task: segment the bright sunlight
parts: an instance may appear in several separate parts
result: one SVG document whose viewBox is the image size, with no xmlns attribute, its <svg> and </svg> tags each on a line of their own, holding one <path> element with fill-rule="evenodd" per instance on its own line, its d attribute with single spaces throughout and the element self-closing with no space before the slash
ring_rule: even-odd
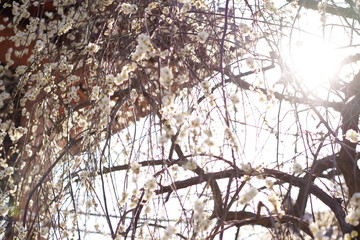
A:
<svg viewBox="0 0 360 240">
<path fill-rule="evenodd" d="M 338 67 L 339 59 L 342 59 L 338 50 L 334 46 L 330 44 L 314 38 L 310 38 L 306 39 L 297 41 L 291 49 L 289 65 L 294 73 L 298 81 L 300 81 L 310 90 L 314 91 L 314 93 L 319 94 L 323 86 L 328 84 L 332 79 Z"/>
</svg>

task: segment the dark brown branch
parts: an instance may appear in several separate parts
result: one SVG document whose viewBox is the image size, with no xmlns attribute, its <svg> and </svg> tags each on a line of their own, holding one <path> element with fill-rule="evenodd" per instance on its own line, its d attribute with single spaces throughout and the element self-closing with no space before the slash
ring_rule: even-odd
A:
<svg viewBox="0 0 360 240">
<path fill-rule="evenodd" d="M 156 195 L 161 194 L 169 192 L 171 193 L 175 190 L 177 190 L 185 188 L 208 181 L 212 179 L 216 180 L 217 179 L 221 179 L 235 177 L 235 176 L 240 177 L 244 175 L 244 171 L 240 170 L 237 170 L 237 174 L 232 168 L 231 170 L 227 170 L 219 172 L 205 174 L 201 176 L 194 177 L 184 180 L 174 182 L 172 185 L 166 186 L 161 187 L 160 189 L 155 191 Z"/>
<path fill-rule="evenodd" d="M 310 171 L 305 175 L 303 179 L 307 181 L 309 183 L 313 183 L 314 180 L 322 174 L 325 170 L 330 169 L 335 167 L 336 157 L 338 157 L 334 154 L 318 160 L 314 161 L 313 165 L 311 167 Z M 302 217 L 305 212 L 305 210 L 309 194 L 308 187 L 307 189 L 308 184 L 306 186 L 300 187 L 298 196 L 296 201 L 293 207 L 293 209 L 289 210 L 293 213 L 292 214 L 298 217 Z"/>
<path fill-rule="evenodd" d="M 359 15 L 356 13 L 352 7 L 346 8 L 333 5 L 325 4 L 325 12 L 331 14 L 331 15 L 340 16 L 346 18 L 354 19 L 357 20 L 359 19 Z M 318 5 L 320 2 L 321 1 L 309 0 L 300 0 L 298 4 L 306 8 L 318 11 Z M 293 2 L 293 0 L 288 0 L 288 2 Z"/>
<path fill-rule="evenodd" d="M 245 211 L 241 211 L 237 212 L 229 212 L 226 217 L 226 221 L 239 227 L 247 225 L 260 225 L 267 228 L 274 228 L 274 222 L 287 223 L 285 224 L 291 223 L 293 224 L 311 237 L 314 237 L 309 227 L 309 223 L 306 222 L 297 217 L 289 215 L 274 215 L 268 216 L 262 215 L 258 216 L 257 214 Z"/>
<path fill-rule="evenodd" d="M 262 175 L 266 177 L 272 177 L 279 180 L 289 183 L 299 188 L 307 186 L 309 193 L 315 196 L 332 210 L 336 217 L 343 233 L 351 232 L 352 227 L 345 222 L 345 213 L 340 203 L 334 198 L 330 196 L 325 192 L 314 184 L 310 183 L 304 179 L 296 177 L 292 175 L 279 171 L 271 169 L 263 169 Z M 168 186 L 164 186 L 154 192 L 158 195 L 165 193 L 170 193 L 174 191 L 212 180 L 227 178 L 237 177 L 241 177 L 245 175 L 244 171 L 237 169 L 232 169 L 223 171 L 220 172 L 210 173 L 180 181 L 177 181 L 172 184 Z"/>
<path fill-rule="evenodd" d="M 212 191 L 214 200 L 214 213 L 218 216 L 220 216 L 223 206 L 220 188 L 219 187 L 215 179 L 213 178 L 209 178 L 208 181 Z M 144 96 L 147 100 L 156 114 L 164 125 L 166 126 L 166 122 L 164 118 L 162 116 L 158 108 L 158 106 L 156 102 L 147 92 L 143 87 L 142 90 Z M 187 161 L 179 144 L 172 142 L 173 145 L 174 143 L 174 149 L 179 158 L 180 161 Z M 192 171 L 194 172 L 201 177 L 205 175 L 205 173 L 203 169 L 198 166 L 197 166 L 195 170 Z M 174 141 L 173 137 L 170 141 Z"/>
<path fill-rule="evenodd" d="M 344 176 L 346 184 L 349 190 L 349 198 L 356 192 L 360 192 L 360 171 L 356 164 L 357 156 L 356 148 L 358 143 L 353 143 L 346 139 L 341 142 L 341 147 L 337 161 L 337 166 L 343 176 Z M 341 112 L 342 120 L 342 126 L 341 126 L 343 134 L 345 135 L 347 131 L 351 129 L 357 132 L 359 131 L 358 122 L 359 124 L 360 104 L 360 90 L 355 86 L 360 84 L 360 73 L 358 73 L 350 84 L 352 86 L 348 93 L 347 93 L 345 106 L 343 111 Z"/>
<path fill-rule="evenodd" d="M 125 165 L 121 165 L 107 168 L 104 167 L 102 173 L 103 171 L 103 174 L 109 173 L 117 171 L 126 170 L 131 168 L 130 164 L 123 164 Z M 149 166 L 162 165 L 166 162 L 163 160 L 148 160 L 150 161 L 146 161 L 138 162 L 138 164 L 144 167 L 145 166 Z M 100 171 L 97 173 L 100 174 Z"/>
<path fill-rule="evenodd" d="M 351 232 L 352 228 L 350 225 L 345 222 L 345 213 L 341 205 L 336 199 L 330 196 L 325 192 L 321 189 L 315 185 L 311 183 L 309 183 L 305 180 L 291 175 L 283 172 L 271 169 L 264 169 L 264 175 L 268 177 L 273 177 L 277 179 L 291 184 L 297 187 L 303 187 L 307 186 L 311 194 L 315 196 L 331 209 L 337 219 L 341 229 L 343 233 Z"/>
</svg>

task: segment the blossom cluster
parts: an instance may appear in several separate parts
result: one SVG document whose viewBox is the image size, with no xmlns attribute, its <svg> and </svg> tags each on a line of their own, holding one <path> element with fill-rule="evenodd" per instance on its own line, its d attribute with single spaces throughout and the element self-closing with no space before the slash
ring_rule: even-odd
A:
<svg viewBox="0 0 360 240">
<path fill-rule="evenodd" d="M 319 226 L 316 222 L 312 222 L 309 226 L 310 229 L 314 236 L 316 240 L 322 240 L 329 239 L 324 235 L 324 231 L 323 227 L 319 227 Z"/>
<path fill-rule="evenodd" d="M 206 213 L 205 210 L 205 204 L 204 200 L 200 199 L 198 199 L 197 201 L 196 199 L 193 209 L 194 209 L 193 222 L 194 220 L 193 227 L 195 233 L 199 233 L 208 229 L 212 226 L 212 221 Z"/>
<path fill-rule="evenodd" d="M 155 124 L 156 143 L 148 144 L 155 155 L 142 154 L 140 149 L 123 155 L 131 162 L 125 182 L 122 193 L 116 195 L 120 213 L 124 214 L 131 208 L 135 208 L 145 201 L 151 202 L 159 183 L 149 168 L 144 172 L 138 160 L 150 157 L 163 159 L 167 149 L 166 144 L 178 133 L 175 143 L 182 146 L 184 139 L 189 138 L 188 150 L 185 146 L 183 152 L 195 154 L 211 153 L 217 144 L 216 138 L 210 126 L 205 126 L 200 107 L 196 109 L 199 95 L 192 98 L 186 88 L 201 85 L 204 94 L 214 105 L 213 82 L 207 78 L 214 73 L 210 65 L 216 65 L 221 50 L 212 40 L 223 31 L 204 24 L 206 1 L 198 0 L 164 1 L 152 1 L 148 4 L 141 1 L 120 2 L 111 0 L 81 1 L 71 0 L 53 1 L 54 10 L 47 10 L 48 6 L 38 1 L 23 0 L 3 5 L 11 8 L 14 18 L 0 25 L 0 31 L 10 27 L 11 36 L 0 37 L 2 41 L 15 47 L 7 49 L 5 69 L 13 67 L 17 82 L 16 93 L 8 93 L 1 82 L 0 108 L 6 107 L 6 113 L 22 114 L 21 126 L 11 124 L 8 116 L 1 116 L 0 143 L 7 137 L 13 142 L 7 153 L 18 154 L 19 166 L 1 165 L 0 178 L 8 178 L 8 193 L 15 194 L 21 205 L 34 184 L 43 181 L 37 199 L 39 205 L 46 204 L 45 208 L 37 209 L 34 215 L 29 209 L 29 215 L 36 216 L 36 227 L 18 228 L 18 236 L 26 236 L 26 231 L 34 229 L 34 238 L 39 235 L 46 237 L 54 233 L 61 238 L 72 238 L 75 234 L 75 228 L 67 225 L 77 226 L 78 217 L 76 205 L 83 203 L 87 211 L 101 211 L 96 199 L 90 196 L 96 195 L 98 175 L 104 176 L 103 183 L 107 183 L 107 171 L 112 171 L 113 156 L 103 157 L 108 144 L 113 145 L 110 136 L 150 113 L 150 106 L 158 114 L 159 122 Z M 200 200 L 195 203 L 193 215 L 193 231 L 199 233 L 209 228 L 211 221 L 205 209 L 205 202 Z M 181 169 L 193 171 L 203 166 L 195 157 L 181 163 L 172 165 L 170 171 L 173 177 L 182 178 Z M 249 39 L 253 29 L 246 24 L 242 24 L 236 33 L 240 40 L 235 40 L 227 34 L 223 48 L 234 47 L 234 42 Z M 75 199 L 72 205 L 63 204 L 74 196 L 72 187 L 77 183 L 90 199 Z M 236 134 L 228 127 L 225 131 L 225 138 L 233 149 L 239 149 Z M 119 152 L 127 152 L 130 146 L 134 146 L 135 136 L 130 136 L 128 140 L 118 143 Z M 167 240 L 177 233 L 177 228 L 168 225 L 163 235 Z M 257 190 L 251 187 L 242 200 L 244 204 L 256 196 Z M 24 167 L 29 174 L 12 179 L 13 173 L 19 174 Z M 241 101 L 235 94 L 229 98 L 235 105 Z M 15 104 L 7 104 L 11 100 L 17 101 L 23 110 L 15 109 Z M 224 60 L 232 62 L 231 53 L 224 52 Z M 147 203 L 143 213 L 150 214 L 153 208 Z M 245 165 L 241 168 L 249 174 L 252 170 L 250 165 Z M 41 179 L 48 169 L 53 178 Z M 19 65 L 16 61 L 23 56 L 27 64 Z M 5 203 L 1 211 L 5 214 L 11 210 Z M 209 15 L 209 20 L 214 19 L 214 25 L 221 21 Z M 52 224 L 54 218 L 62 219 L 61 223 Z M 158 154 L 157 142 L 164 149 Z M 75 156 L 85 151 L 88 157 Z M 189 103 L 180 107 L 178 100 Z M 121 226 L 120 234 L 126 230 L 126 226 Z M 95 230 L 101 232 L 100 225 L 96 225 Z M 28 204 L 33 207 L 35 201 L 31 200 Z M 249 61 L 250 68 L 256 61 Z M 161 125 L 161 131 L 157 131 L 157 125 Z M 55 226 L 53 230 L 45 226 Z M 34 7 L 40 11 L 31 11 Z M 12 156 L 6 156 L 5 162 Z M 109 140 L 104 146 L 104 139 Z"/>
<path fill-rule="evenodd" d="M 359 225 L 360 213 L 360 192 L 355 192 L 357 193 L 354 193 L 350 200 L 350 203 L 352 207 L 352 209 L 345 218 L 345 221 L 350 224 L 354 226 L 355 226 Z"/>
<path fill-rule="evenodd" d="M 174 78 L 172 71 L 169 67 L 164 67 L 160 69 L 160 83 L 166 88 L 168 88 L 172 85 L 173 81 L 173 76 Z"/>
<path fill-rule="evenodd" d="M 135 61 L 140 62 L 141 60 L 145 60 L 149 58 L 151 53 L 152 55 L 154 51 L 154 50 L 153 46 L 152 46 L 150 37 L 146 34 L 143 33 L 139 35 L 137 39 L 138 44 L 136 47 L 135 51 L 132 55 L 132 59 Z"/>
<path fill-rule="evenodd" d="M 258 193 L 258 189 L 254 187 L 250 187 L 241 197 L 240 196 L 239 203 L 243 205 L 248 203 L 254 198 L 255 198 Z"/>
</svg>

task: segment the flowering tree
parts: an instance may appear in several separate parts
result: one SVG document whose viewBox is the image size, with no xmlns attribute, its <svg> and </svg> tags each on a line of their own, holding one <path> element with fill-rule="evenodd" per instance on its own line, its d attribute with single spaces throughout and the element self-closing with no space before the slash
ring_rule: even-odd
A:
<svg viewBox="0 0 360 240">
<path fill-rule="evenodd" d="M 354 53 L 359 40 L 359 1 L 348 0 L 343 3 L 323 2 L 313 0 L 286 2 L 277 5 L 271 1 L 140 0 L 118 1 L 55 0 L 21 1 L 1 0 L 0 35 L 0 97 L 0 155 L 0 206 L 1 236 L 5 239 L 85 239 L 100 235 L 109 239 L 202 239 L 247 238 L 252 234 L 281 239 L 311 238 L 358 239 L 360 212 L 360 170 L 357 164 L 358 155 L 360 100 L 360 75 L 356 64 L 360 57 Z M 337 49 L 349 50 L 332 70 L 324 59 L 304 66 L 296 60 L 296 47 L 302 53 L 305 36 L 309 36 L 305 21 L 309 20 L 319 26 L 312 39 L 320 39 L 322 45 L 330 41 L 337 44 Z M 317 49 L 313 49 L 304 62 L 316 58 Z M 327 69 L 318 76 L 316 70 Z M 327 81 L 314 82 L 325 76 Z"/>
</svg>

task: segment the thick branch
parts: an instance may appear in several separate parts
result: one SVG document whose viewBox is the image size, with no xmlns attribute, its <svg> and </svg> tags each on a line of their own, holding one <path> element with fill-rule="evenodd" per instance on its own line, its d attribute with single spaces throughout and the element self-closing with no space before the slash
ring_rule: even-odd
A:
<svg viewBox="0 0 360 240">
<path fill-rule="evenodd" d="M 336 155 L 334 154 L 318 160 L 313 163 L 309 172 L 305 175 L 303 179 L 307 181 L 309 183 L 313 183 L 316 177 L 320 176 L 325 170 L 333 168 L 336 161 Z M 294 205 L 293 209 L 291 209 L 292 213 L 293 214 L 298 217 L 302 217 L 305 212 L 305 210 L 309 194 L 308 187 L 307 189 L 308 184 L 300 188 L 299 193 L 296 201 Z"/>
<path fill-rule="evenodd" d="M 330 196 L 325 192 L 321 189 L 315 185 L 311 183 L 309 183 L 305 180 L 291 175 L 286 173 L 271 169 L 265 169 L 264 174 L 269 177 L 273 177 L 275 178 L 291 184 L 297 187 L 303 187 L 307 186 L 310 193 L 314 195 L 332 210 L 336 217 L 343 233 L 351 232 L 352 227 L 345 222 L 345 213 L 341 205 L 336 199 Z"/>
<path fill-rule="evenodd" d="M 239 227 L 247 225 L 259 225 L 263 226 L 267 228 L 271 228 L 275 227 L 274 222 L 287 223 L 291 223 L 295 225 L 295 226 L 299 228 L 311 237 L 314 237 L 312 233 L 309 228 L 309 223 L 306 222 L 297 217 L 296 217 L 289 215 L 272 215 L 270 216 L 260 215 L 253 213 L 244 211 L 241 211 L 237 212 L 229 212 L 226 217 L 226 221 L 229 221 Z"/>
<path fill-rule="evenodd" d="M 357 144 L 346 139 L 341 142 L 341 148 L 337 162 L 337 166 L 343 176 L 344 176 L 346 184 L 349 190 L 349 198 L 356 192 L 360 192 L 360 171 L 358 167 L 356 162 L 357 158 L 357 154 L 356 150 Z M 346 97 L 346 101 L 344 109 L 341 113 L 342 119 L 342 126 L 341 126 L 343 134 L 345 135 L 347 131 L 351 129 L 357 132 L 359 131 L 358 122 L 359 124 L 360 104 L 360 93 L 358 85 L 360 85 L 360 73 L 358 73 L 350 84 L 352 86 L 349 90 Z"/>
<path fill-rule="evenodd" d="M 326 13 L 328 13 L 332 15 L 339 16 L 346 18 L 354 19 L 357 20 L 359 19 L 359 15 L 356 13 L 352 7 L 346 8 L 333 5 L 325 4 L 325 9 Z M 297 3 L 302 6 L 306 8 L 318 11 L 318 6 L 321 1 L 309 0 L 301 0 Z M 293 2 L 292 0 L 288 0 L 288 2 Z"/>
<path fill-rule="evenodd" d="M 283 172 L 271 169 L 263 169 L 263 176 L 268 177 L 272 177 L 277 179 L 291 184 L 294 186 L 301 188 L 307 186 L 309 193 L 315 196 L 332 210 L 336 217 L 343 233 L 351 232 L 352 227 L 345 222 L 345 213 L 341 205 L 335 198 L 333 198 L 321 189 L 315 185 L 305 180 Z M 192 186 L 198 184 L 209 181 L 210 179 L 214 180 L 219 179 L 235 177 L 241 177 L 245 175 L 244 171 L 236 169 L 232 169 L 219 172 L 205 174 L 200 176 L 195 177 L 180 181 L 177 181 L 170 185 L 161 187 L 160 189 L 155 191 L 156 195 L 162 194 L 167 192 L 170 193 L 174 191 Z"/>
</svg>

